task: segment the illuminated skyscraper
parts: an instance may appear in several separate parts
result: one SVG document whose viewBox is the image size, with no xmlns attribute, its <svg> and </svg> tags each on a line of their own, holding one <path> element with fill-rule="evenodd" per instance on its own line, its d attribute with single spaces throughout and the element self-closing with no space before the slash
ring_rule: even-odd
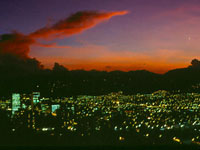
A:
<svg viewBox="0 0 200 150">
<path fill-rule="evenodd" d="M 51 108 L 52 112 L 53 114 L 58 108 L 59 110 L 60 106 L 59 104 L 55 104 L 53 105 L 52 106 L 52 110 Z"/>
<path fill-rule="evenodd" d="M 18 93 L 13 93 L 12 96 L 12 115 L 16 114 L 15 113 L 16 110 L 17 112 L 20 107 L 20 94 Z"/>
<path fill-rule="evenodd" d="M 40 92 L 33 92 L 32 94 L 33 100 L 33 104 L 37 104 L 39 102 Z"/>
</svg>

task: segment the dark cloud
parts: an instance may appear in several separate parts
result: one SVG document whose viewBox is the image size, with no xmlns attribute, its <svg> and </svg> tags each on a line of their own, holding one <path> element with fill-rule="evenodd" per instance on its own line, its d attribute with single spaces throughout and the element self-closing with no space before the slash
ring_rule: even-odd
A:
<svg viewBox="0 0 200 150">
<path fill-rule="evenodd" d="M 66 68 L 63 66 L 57 63 L 54 63 L 54 66 L 52 70 L 55 72 L 61 72 L 68 71 L 67 68 Z"/>
<path fill-rule="evenodd" d="M 193 68 L 197 68 L 200 69 L 200 61 L 198 59 L 194 59 L 191 61 L 191 65 L 189 67 Z"/>
<path fill-rule="evenodd" d="M 9 54 L 0 54 L 0 69 L 2 73 L 11 74 L 13 73 L 11 72 L 15 72 L 13 75 L 14 77 L 16 72 L 22 74 L 25 73 L 30 72 L 28 73 L 35 72 L 36 72 L 42 69 L 43 69 L 43 67 L 40 62 L 33 58 L 23 59 L 17 56 Z"/>
<path fill-rule="evenodd" d="M 31 38 L 20 33 L 14 32 L 15 33 L 8 34 L 4 34 L 0 36 L 0 54 L 11 54 L 17 56 L 19 56 L 21 58 L 28 58 L 28 55 L 30 51 L 30 45 L 34 44 L 35 42 L 35 40 Z"/>
<path fill-rule="evenodd" d="M 30 58 L 28 55 L 30 51 L 30 45 L 31 45 L 37 42 L 35 40 L 30 38 L 30 37 L 17 32 L 14 32 L 10 34 L 4 34 L 0 36 L 1 37 L 0 42 L 0 66 L 1 72 L 6 74 L 10 76 L 16 76 L 16 74 L 31 73 L 36 72 L 42 69 L 43 69 L 43 67 L 40 62 L 33 58 Z"/>
</svg>

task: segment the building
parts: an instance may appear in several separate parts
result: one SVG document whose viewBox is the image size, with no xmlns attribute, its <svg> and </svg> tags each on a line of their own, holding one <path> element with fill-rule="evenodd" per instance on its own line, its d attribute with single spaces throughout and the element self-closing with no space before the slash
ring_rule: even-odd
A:
<svg viewBox="0 0 200 150">
<path fill-rule="evenodd" d="M 12 115 L 14 115 L 17 110 L 18 112 L 18 108 L 19 109 L 21 104 L 20 99 L 20 94 L 18 93 L 13 93 L 12 96 Z"/>
<path fill-rule="evenodd" d="M 53 104 L 51 108 L 53 108 L 51 110 L 53 114 L 58 108 L 59 110 L 60 106 L 59 104 L 54 104 L 54 106 Z"/>
<path fill-rule="evenodd" d="M 35 104 L 39 103 L 40 99 L 39 101 L 40 93 L 41 92 L 33 92 L 32 95 L 33 100 L 33 104 Z"/>
</svg>

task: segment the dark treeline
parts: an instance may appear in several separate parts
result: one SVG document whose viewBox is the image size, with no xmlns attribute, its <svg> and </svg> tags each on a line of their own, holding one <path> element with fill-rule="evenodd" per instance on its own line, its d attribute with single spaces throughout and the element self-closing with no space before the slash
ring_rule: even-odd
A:
<svg viewBox="0 0 200 150">
<path fill-rule="evenodd" d="M 77 70 L 70 71 L 66 68 L 56 62 L 52 70 L 48 69 L 44 69 L 40 62 L 35 59 L 23 59 L 16 57 L 12 55 L 0 55 L 0 96 L 10 96 L 12 92 L 26 93 L 30 93 L 33 91 L 40 91 L 43 96 L 52 96 L 59 97 L 64 96 L 87 95 L 95 95 L 106 94 L 112 92 L 122 91 L 126 94 L 145 93 L 149 93 L 153 92 L 157 90 L 164 90 L 173 91 L 180 90 L 183 92 L 198 92 L 198 87 L 196 90 L 192 88 L 193 85 L 197 85 L 200 81 L 200 62 L 196 59 L 193 60 L 188 68 L 177 69 L 169 71 L 164 74 L 158 74 L 154 73 L 144 70 L 132 71 L 128 72 L 116 71 L 109 72 L 92 70 L 91 71 Z"/>
</svg>

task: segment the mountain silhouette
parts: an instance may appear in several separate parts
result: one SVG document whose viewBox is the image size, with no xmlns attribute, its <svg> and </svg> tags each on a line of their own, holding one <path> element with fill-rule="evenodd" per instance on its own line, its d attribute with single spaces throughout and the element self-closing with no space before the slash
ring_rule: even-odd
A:
<svg viewBox="0 0 200 150">
<path fill-rule="evenodd" d="M 0 55 L 0 95 L 6 97 L 12 95 L 10 94 L 15 92 L 24 93 L 30 93 L 33 91 L 40 91 L 43 96 L 47 96 L 60 97 L 64 96 L 87 95 L 96 95 L 107 94 L 111 92 L 115 92 L 122 91 L 126 94 L 145 93 L 151 93 L 158 90 L 179 91 L 186 92 L 191 91 L 198 92 L 198 89 L 194 90 L 192 86 L 200 83 L 200 62 L 196 59 L 192 60 L 191 65 L 186 68 L 183 68 L 171 70 L 164 74 L 158 74 L 144 70 L 139 70 L 126 72 L 120 71 L 112 71 L 110 72 L 93 70 L 89 71 L 81 70 L 74 70 L 70 71 L 66 68 L 56 62 L 52 70 L 48 69 L 44 69 L 40 62 L 35 59 L 22 59 L 12 55 Z"/>
</svg>

